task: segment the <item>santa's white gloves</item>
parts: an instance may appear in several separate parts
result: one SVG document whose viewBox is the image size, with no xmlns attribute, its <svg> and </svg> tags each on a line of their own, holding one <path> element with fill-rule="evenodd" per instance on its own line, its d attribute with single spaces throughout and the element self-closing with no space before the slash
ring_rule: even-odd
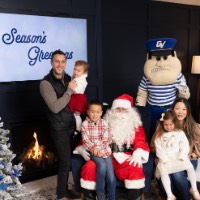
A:
<svg viewBox="0 0 200 200">
<path fill-rule="evenodd" d="M 76 148 L 73 152 L 74 154 L 78 154 L 82 155 L 83 158 L 87 161 L 91 160 L 90 159 L 90 154 L 89 153 L 83 145 L 77 147 Z"/>
<path fill-rule="evenodd" d="M 130 160 L 129 165 L 132 165 L 132 163 L 134 167 L 138 164 L 139 169 L 141 166 L 142 168 L 142 159 L 140 154 L 136 152 L 133 152 L 132 156 L 128 159 L 129 162 Z"/>
</svg>

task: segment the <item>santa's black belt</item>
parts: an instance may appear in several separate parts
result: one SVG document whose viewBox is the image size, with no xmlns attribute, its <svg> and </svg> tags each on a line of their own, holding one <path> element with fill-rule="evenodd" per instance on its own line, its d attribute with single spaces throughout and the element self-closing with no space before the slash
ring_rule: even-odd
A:
<svg viewBox="0 0 200 200">
<path fill-rule="evenodd" d="M 119 145 L 118 147 L 116 143 L 112 143 L 111 145 L 111 149 L 113 153 L 122 152 L 130 152 L 134 151 L 130 148 L 127 148 L 127 146 L 125 144 L 123 145 L 119 148 Z"/>
</svg>

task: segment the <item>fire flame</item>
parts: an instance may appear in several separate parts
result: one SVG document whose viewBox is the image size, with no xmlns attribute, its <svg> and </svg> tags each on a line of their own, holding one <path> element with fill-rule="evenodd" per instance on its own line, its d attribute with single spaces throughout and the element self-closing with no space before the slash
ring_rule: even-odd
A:
<svg viewBox="0 0 200 200">
<path fill-rule="evenodd" d="M 43 146 L 39 146 L 39 143 L 37 137 L 37 133 L 34 132 L 33 136 L 35 139 L 35 143 L 33 147 L 31 147 L 33 148 L 29 150 L 27 157 L 29 159 L 33 159 L 37 161 L 42 159 L 44 147 Z M 44 156 L 47 157 L 47 155 Z"/>
</svg>

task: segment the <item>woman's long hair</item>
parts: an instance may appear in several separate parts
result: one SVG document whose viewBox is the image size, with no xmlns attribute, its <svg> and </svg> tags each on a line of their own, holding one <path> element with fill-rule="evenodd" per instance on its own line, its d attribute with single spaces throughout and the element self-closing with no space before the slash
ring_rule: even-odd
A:
<svg viewBox="0 0 200 200">
<path fill-rule="evenodd" d="M 192 117 L 191 108 L 191 107 L 187 99 L 179 97 L 174 102 L 171 107 L 171 108 L 173 111 L 177 103 L 182 102 L 185 106 L 187 110 L 187 114 L 185 119 L 184 120 L 181 128 L 185 133 L 188 139 L 190 144 L 191 152 L 193 152 L 200 156 L 200 128 L 199 124 L 195 122 L 194 118 Z"/>
<path fill-rule="evenodd" d="M 180 98 L 177 98 L 174 102 L 171 107 L 171 108 L 173 111 L 177 103 L 182 102 L 185 106 L 187 110 L 187 114 L 185 119 L 184 120 L 181 128 L 185 133 L 189 141 L 190 141 L 195 138 L 193 137 L 195 136 L 193 136 L 197 130 L 197 128 L 198 124 L 197 124 L 192 116 L 191 111 L 191 107 L 188 101 L 184 98 L 178 97 Z"/>
</svg>

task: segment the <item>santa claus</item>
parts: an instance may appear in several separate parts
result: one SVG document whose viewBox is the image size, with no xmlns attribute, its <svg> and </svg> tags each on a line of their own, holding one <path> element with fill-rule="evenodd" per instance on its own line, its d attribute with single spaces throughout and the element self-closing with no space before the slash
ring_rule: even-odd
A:
<svg viewBox="0 0 200 200">
<path fill-rule="evenodd" d="M 111 109 L 107 110 L 107 111 L 104 117 L 109 125 L 112 137 L 112 144 L 111 146 L 113 154 L 113 163 L 114 171 L 116 176 L 119 180 L 124 182 L 125 187 L 128 191 L 128 195 L 127 199 L 131 200 L 136 199 L 140 196 L 141 192 L 141 188 L 145 187 L 145 178 L 143 170 L 142 164 L 147 162 L 149 157 L 149 148 L 147 144 L 145 139 L 145 135 L 140 117 L 140 116 L 136 110 L 133 106 L 133 98 L 127 94 L 123 94 L 114 100 Z M 95 190 L 96 184 L 96 167 L 93 161 L 89 161 L 82 167 L 81 178 L 81 187 L 89 191 Z M 78 146 L 73 153 L 81 154 L 87 161 L 89 154 L 85 150 L 83 146 Z M 92 199 L 91 194 L 85 192 L 85 199 Z M 88 194 L 90 195 L 90 197 L 87 197 Z"/>
</svg>

